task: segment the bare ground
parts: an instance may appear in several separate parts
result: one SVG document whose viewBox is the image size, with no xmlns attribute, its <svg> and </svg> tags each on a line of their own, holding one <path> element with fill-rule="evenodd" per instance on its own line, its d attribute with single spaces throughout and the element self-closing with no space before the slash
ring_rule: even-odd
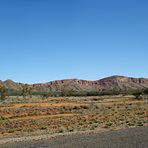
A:
<svg viewBox="0 0 148 148">
<path fill-rule="evenodd" d="M 51 137 L 50 135 L 42 136 L 38 137 L 34 137 L 26 139 L 21 138 L 16 140 L 17 139 L 13 140 L 12 139 L 7 143 L 1 143 L 0 147 L 3 148 L 51 148 L 147 148 L 148 146 L 148 136 L 147 138 L 148 130 L 148 126 L 144 127 L 125 129 L 115 131 L 99 132 L 92 132 L 74 133 L 62 135 L 56 135 Z"/>
</svg>

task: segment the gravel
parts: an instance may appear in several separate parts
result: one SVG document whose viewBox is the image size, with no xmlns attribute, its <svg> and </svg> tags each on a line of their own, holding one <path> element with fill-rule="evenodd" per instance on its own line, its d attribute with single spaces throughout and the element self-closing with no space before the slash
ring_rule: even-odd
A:
<svg viewBox="0 0 148 148">
<path fill-rule="evenodd" d="M 114 131 L 93 132 L 82 132 L 74 133 L 70 134 L 70 133 L 65 134 L 51 135 L 45 135 L 30 137 L 17 138 L 0 141 L 0 148 L 148 148 L 148 126 L 144 127 L 142 127 L 118 130 Z"/>
</svg>

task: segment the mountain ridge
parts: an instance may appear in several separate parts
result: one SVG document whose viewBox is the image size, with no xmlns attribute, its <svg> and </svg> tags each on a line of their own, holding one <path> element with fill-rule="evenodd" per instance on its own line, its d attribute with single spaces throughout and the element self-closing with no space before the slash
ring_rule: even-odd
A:
<svg viewBox="0 0 148 148">
<path fill-rule="evenodd" d="M 137 79 L 148 79 L 148 78 L 142 77 L 131 77 L 119 75 L 114 75 L 110 76 L 98 79 L 99 80 L 90 80 L 75 78 L 70 78 L 66 79 L 52 80 L 47 82 L 43 82 L 43 83 L 42 82 L 32 83 L 27 83 L 23 82 L 25 83 L 19 82 L 17 82 L 10 79 L 2 80 L 0 80 L 0 83 L 13 82 L 14 83 L 23 84 L 34 85 L 32 84 L 44 84 L 57 81 L 69 81 L 67 80 L 71 81 L 74 80 L 74 81 L 78 80 L 79 81 L 86 81 L 93 82 L 100 81 L 108 79 L 124 78 Z"/>
<path fill-rule="evenodd" d="M 30 84 L 26 84 L 28 86 L 31 88 L 32 92 L 37 93 L 46 93 L 48 94 L 50 92 L 73 92 L 105 92 L 109 91 L 126 92 L 133 90 L 140 90 L 148 88 L 148 78 L 138 78 L 130 77 L 115 75 L 113 76 L 112 76 L 97 80 L 93 81 L 79 79 L 73 78 L 75 79 L 69 79 L 57 80 L 44 83 L 38 83 Z M 25 83 L 17 83 L 11 80 L 8 80 L 4 81 L 0 81 L 0 85 L 5 86 L 7 89 L 15 91 L 22 91 L 23 87 L 25 84 Z"/>
</svg>

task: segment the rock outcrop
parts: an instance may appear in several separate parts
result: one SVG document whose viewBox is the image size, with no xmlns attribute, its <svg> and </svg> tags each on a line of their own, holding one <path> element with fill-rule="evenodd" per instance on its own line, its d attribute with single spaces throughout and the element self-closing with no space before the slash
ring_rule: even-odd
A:
<svg viewBox="0 0 148 148">
<path fill-rule="evenodd" d="M 51 92 L 49 91 L 56 92 L 61 92 L 65 90 L 70 91 L 74 91 L 79 92 L 83 91 L 88 92 L 98 92 L 114 90 L 126 91 L 131 90 L 138 90 L 148 88 L 148 78 L 136 78 L 121 76 L 113 76 L 94 81 L 81 80 L 77 79 L 72 79 L 58 80 L 45 83 L 39 83 L 28 85 L 28 86 L 32 88 L 32 91 L 37 92 Z M 11 90 L 18 90 L 16 91 L 22 90 L 24 84 L 22 83 L 16 83 L 11 80 L 6 80 L 8 81 L 0 81 L 0 85 L 4 85 L 7 88 Z"/>
</svg>

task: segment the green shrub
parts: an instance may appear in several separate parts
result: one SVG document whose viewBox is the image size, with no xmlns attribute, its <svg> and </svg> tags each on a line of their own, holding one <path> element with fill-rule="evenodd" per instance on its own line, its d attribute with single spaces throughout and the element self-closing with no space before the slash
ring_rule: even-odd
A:
<svg viewBox="0 0 148 148">
<path fill-rule="evenodd" d="M 6 120 L 6 118 L 2 116 L 0 116 L 0 122 L 2 120 Z"/>
</svg>

